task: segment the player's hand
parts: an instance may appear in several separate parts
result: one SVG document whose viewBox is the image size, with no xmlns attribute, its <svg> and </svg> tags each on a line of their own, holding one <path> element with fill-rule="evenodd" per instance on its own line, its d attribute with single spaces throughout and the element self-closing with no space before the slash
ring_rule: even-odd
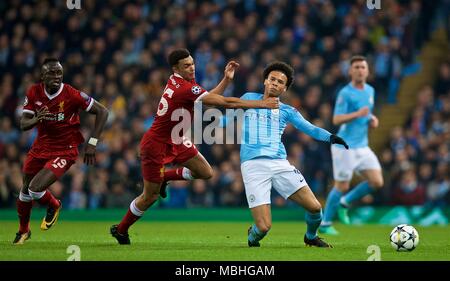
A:
<svg viewBox="0 0 450 281">
<path fill-rule="evenodd" d="M 226 65 L 224 73 L 226 78 L 232 80 L 234 78 L 235 70 L 241 65 L 235 61 L 231 61 Z"/>
<path fill-rule="evenodd" d="M 94 165 L 96 162 L 96 158 L 95 154 L 96 150 L 96 146 L 94 146 L 90 144 L 86 144 L 86 146 L 84 156 L 84 163 L 88 165 Z"/>
<path fill-rule="evenodd" d="M 46 116 L 51 115 L 49 112 L 48 108 L 49 107 L 45 106 L 43 107 L 42 107 L 37 110 L 35 118 L 37 119 L 37 122 L 39 122 L 43 120 Z"/>
<path fill-rule="evenodd" d="M 278 98 L 273 97 L 269 97 L 269 98 L 262 100 L 263 104 L 263 107 L 266 108 L 271 109 L 275 109 L 279 108 L 279 102 Z"/>
<path fill-rule="evenodd" d="M 359 117 L 367 116 L 369 113 L 369 109 L 366 105 L 366 107 L 364 107 L 358 110 L 357 112 Z"/>
<path fill-rule="evenodd" d="M 377 117 L 373 115 L 371 117 L 370 123 L 369 123 L 371 128 L 377 128 L 379 125 L 379 121 Z"/>
<path fill-rule="evenodd" d="M 339 144 L 343 145 L 346 149 L 349 149 L 349 147 L 345 141 L 341 138 L 338 136 L 333 134 L 333 135 L 330 136 L 330 143 L 333 144 Z"/>
</svg>

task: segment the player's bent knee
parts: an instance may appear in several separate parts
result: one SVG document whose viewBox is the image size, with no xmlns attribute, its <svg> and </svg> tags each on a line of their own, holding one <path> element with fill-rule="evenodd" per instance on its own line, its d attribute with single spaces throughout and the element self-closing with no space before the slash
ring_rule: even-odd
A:
<svg viewBox="0 0 450 281">
<path fill-rule="evenodd" d="M 195 178 L 207 180 L 211 178 L 212 178 L 213 174 L 213 172 L 212 168 L 210 168 L 202 170 L 199 176 Z"/>
<path fill-rule="evenodd" d="M 384 185 L 384 183 L 383 179 L 378 179 L 376 180 L 370 181 L 369 184 L 371 186 L 378 189 L 383 187 Z"/>
</svg>

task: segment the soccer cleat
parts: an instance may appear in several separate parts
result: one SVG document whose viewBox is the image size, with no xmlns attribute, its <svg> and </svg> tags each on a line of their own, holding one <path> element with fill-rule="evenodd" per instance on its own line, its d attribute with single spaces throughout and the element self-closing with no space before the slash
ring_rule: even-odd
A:
<svg viewBox="0 0 450 281">
<path fill-rule="evenodd" d="M 305 234 L 304 238 L 304 242 L 306 246 L 312 247 L 312 246 L 316 247 L 329 248 L 333 248 L 331 244 L 329 244 L 326 242 L 321 238 L 317 236 L 313 239 L 308 239 Z"/>
<path fill-rule="evenodd" d="M 329 235 L 339 235 L 339 232 L 331 225 L 327 225 L 329 226 L 320 226 L 318 230 L 319 233 Z"/>
<path fill-rule="evenodd" d="M 60 205 L 55 209 L 49 207 L 48 206 L 46 215 L 43 219 L 40 227 L 41 229 L 42 230 L 47 230 L 49 229 L 56 223 L 59 216 L 60 211 L 62 207 L 62 204 L 60 200 L 58 200 L 58 201 Z"/>
<path fill-rule="evenodd" d="M 118 225 L 112 225 L 110 229 L 110 232 L 112 236 L 116 238 L 119 244 L 124 245 L 129 245 L 130 243 L 130 241 L 128 233 L 122 234 L 121 235 L 118 231 Z"/>
<path fill-rule="evenodd" d="M 350 218 L 348 214 L 348 208 L 347 208 L 342 205 L 340 205 L 338 209 L 338 217 L 341 222 L 346 225 L 349 225 L 350 223 Z"/>
<path fill-rule="evenodd" d="M 24 244 L 25 241 L 31 238 L 31 230 L 29 230 L 29 231 L 25 233 L 21 233 L 17 232 L 16 235 L 16 236 L 13 242 L 14 245 L 19 245 Z"/>
<path fill-rule="evenodd" d="M 167 196 L 167 191 L 168 181 L 163 181 L 161 185 L 160 191 L 160 195 L 162 198 L 166 198 Z"/>
<path fill-rule="evenodd" d="M 260 247 L 260 245 L 259 241 L 251 242 L 249 239 L 248 241 L 248 246 L 251 247 Z M 249 236 L 251 231 L 252 227 L 252 226 L 250 226 L 248 230 L 248 234 Z"/>
</svg>

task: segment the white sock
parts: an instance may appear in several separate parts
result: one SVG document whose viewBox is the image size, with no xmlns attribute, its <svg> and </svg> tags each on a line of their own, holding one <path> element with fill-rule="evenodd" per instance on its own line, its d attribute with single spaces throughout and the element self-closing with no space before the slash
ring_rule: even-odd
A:
<svg viewBox="0 0 450 281">
<path fill-rule="evenodd" d="M 349 207 L 349 205 L 347 201 L 346 202 L 344 195 L 342 198 L 341 196 L 340 203 L 340 204 L 347 208 Z"/>
<path fill-rule="evenodd" d="M 144 211 L 139 210 L 136 205 L 135 201 L 137 200 L 135 199 L 131 202 L 130 207 L 130 209 L 133 214 L 140 217 L 144 214 Z"/>
<path fill-rule="evenodd" d="M 20 192 L 19 195 L 19 200 L 23 202 L 29 202 L 33 200 L 33 198 L 28 194 L 26 194 L 22 192 Z"/>
<path fill-rule="evenodd" d="M 184 167 L 182 170 L 182 177 L 187 180 L 194 180 L 194 176 L 193 178 L 191 171 L 188 169 Z"/>
<path fill-rule="evenodd" d="M 34 200 L 38 200 L 40 199 L 45 195 L 46 191 L 47 190 L 45 190 L 41 192 L 37 192 L 31 191 L 29 188 L 28 190 L 29 194 L 32 199 Z"/>
</svg>

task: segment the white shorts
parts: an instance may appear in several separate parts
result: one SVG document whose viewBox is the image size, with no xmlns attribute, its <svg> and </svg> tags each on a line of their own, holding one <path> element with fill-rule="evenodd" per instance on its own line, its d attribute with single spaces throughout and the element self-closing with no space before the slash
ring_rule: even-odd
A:
<svg viewBox="0 0 450 281">
<path fill-rule="evenodd" d="M 352 149 L 347 150 L 343 148 L 337 147 L 333 145 L 331 148 L 332 159 L 333 165 L 333 175 L 335 181 L 351 181 L 354 171 L 373 170 L 381 170 L 381 166 L 374 152 L 368 147 Z"/>
<path fill-rule="evenodd" d="M 247 200 L 249 208 L 271 203 L 271 187 L 275 188 L 278 193 L 286 199 L 307 184 L 305 179 L 298 169 L 293 166 L 285 159 L 257 159 L 245 161 L 241 165 L 241 170 L 244 183 Z"/>
</svg>

